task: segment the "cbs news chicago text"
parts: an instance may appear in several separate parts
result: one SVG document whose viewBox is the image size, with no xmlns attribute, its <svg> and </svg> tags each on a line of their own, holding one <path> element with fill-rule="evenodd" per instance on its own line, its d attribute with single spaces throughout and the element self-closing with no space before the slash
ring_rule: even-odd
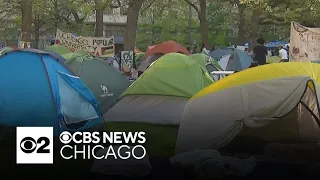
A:
<svg viewBox="0 0 320 180">
<path fill-rule="evenodd" d="M 124 160 L 132 158 L 137 159 L 143 159 L 147 153 L 145 148 L 143 145 L 146 141 L 145 132 L 76 132 L 72 133 L 65 131 L 59 135 L 59 141 L 63 144 L 59 151 L 60 156 L 64 159 L 68 160 L 77 159 L 108 159 L 109 157 L 115 159 Z M 53 164 L 53 127 L 17 127 L 17 164 Z"/>
</svg>

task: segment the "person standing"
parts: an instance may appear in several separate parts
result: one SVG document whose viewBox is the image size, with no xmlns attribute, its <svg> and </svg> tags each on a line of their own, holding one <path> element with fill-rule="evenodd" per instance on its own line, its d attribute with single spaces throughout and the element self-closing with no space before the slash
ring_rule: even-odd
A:
<svg viewBox="0 0 320 180">
<path fill-rule="evenodd" d="M 201 51 L 203 53 L 207 55 L 211 52 L 207 49 L 205 44 L 202 44 Z"/>
<path fill-rule="evenodd" d="M 288 62 L 288 53 L 286 49 L 282 46 L 280 46 L 279 49 L 280 49 L 279 52 L 279 56 L 281 60 L 279 61 L 282 62 Z"/>
<path fill-rule="evenodd" d="M 259 65 L 263 65 L 266 64 L 266 57 L 268 54 L 267 48 L 264 45 L 265 42 L 263 38 L 259 38 L 257 41 L 258 44 L 253 48 L 254 57 L 254 61 L 256 61 Z"/>
</svg>

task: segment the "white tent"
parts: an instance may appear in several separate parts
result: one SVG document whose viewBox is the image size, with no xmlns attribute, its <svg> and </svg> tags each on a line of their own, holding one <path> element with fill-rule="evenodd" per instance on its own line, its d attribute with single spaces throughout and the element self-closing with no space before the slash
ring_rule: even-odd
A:
<svg viewBox="0 0 320 180">
<path fill-rule="evenodd" d="M 176 153 L 181 153 L 191 151 L 197 149 L 216 149 L 226 145 L 237 135 L 260 138 L 269 142 L 286 141 L 320 142 L 319 113 L 318 98 L 320 94 L 317 86 L 309 76 L 289 76 L 275 79 L 260 81 L 222 90 L 192 99 L 187 105 L 180 125 L 176 146 Z"/>
</svg>

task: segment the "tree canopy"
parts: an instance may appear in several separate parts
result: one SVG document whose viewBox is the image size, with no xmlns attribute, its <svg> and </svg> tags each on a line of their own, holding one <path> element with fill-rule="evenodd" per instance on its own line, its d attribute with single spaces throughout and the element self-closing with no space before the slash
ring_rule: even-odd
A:
<svg viewBox="0 0 320 180">
<path fill-rule="evenodd" d="M 152 45 L 167 40 L 173 40 L 188 46 L 192 43 L 199 47 L 203 42 L 212 45 L 225 46 L 231 44 L 241 44 L 253 40 L 261 35 L 267 40 L 287 40 L 289 37 L 290 25 L 291 21 L 296 21 L 306 26 L 312 27 L 316 27 L 320 26 L 320 0 L 314 0 L 206 0 L 90 0 L 29 0 L 33 6 L 28 8 L 21 0 L 0 0 L 0 12 L 1 32 L 0 39 L 3 40 L 13 41 L 18 39 L 22 36 L 22 32 L 29 32 L 32 40 L 38 42 L 41 37 L 53 37 L 57 28 L 86 36 L 101 36 L 103 29 L 103 10 L 124 7 L 127 12 L 127 27 L 124 35 L 126 44 L 130 44 L 125 48 L 129 49 L 135 46 L 141 49 L 145 49 L 148 45 Z M 90 17 L 96 17 L 96 25 L 85 23 L 84 21 Z M 31 13 L 31 19 L 25 18 L 28 13 Z"/>
</svg>

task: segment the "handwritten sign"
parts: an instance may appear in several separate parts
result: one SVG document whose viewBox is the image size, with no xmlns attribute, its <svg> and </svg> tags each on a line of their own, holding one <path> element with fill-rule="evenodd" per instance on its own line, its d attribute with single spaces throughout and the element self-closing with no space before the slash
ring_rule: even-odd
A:
<svg viewBox="0 0 320 180">
<path fill-rule="evenodd" d="M 59 29 L 57 29 L 56 36 L 56 42 L 54 43 L 59 44 L 68 47 L 72 52 L 79 51 L 83 51 L 87 52 L 92 55 L 97 56 L 105 57 L 114 55 L 114 37 L 104 38 L 106 37 L 89 37 L 75 36 L 71 33 L 64 32 Z"/>
<path fill-rule="evenodd" d="M 300 61 L 304 62 L 319 61 L 320 59 L 320 32 L 319 28 L 311 28 L 305 27 L 295 22 L 291 23 L 290 45 L 290 61 Z"/>
<path fill-rule="evenodd" d="M 121 69 L 126 72 L 132 71 L 131 70 L 133 66 L 134 55 L 134 51 L 121 51 Z"/>
</svg>

